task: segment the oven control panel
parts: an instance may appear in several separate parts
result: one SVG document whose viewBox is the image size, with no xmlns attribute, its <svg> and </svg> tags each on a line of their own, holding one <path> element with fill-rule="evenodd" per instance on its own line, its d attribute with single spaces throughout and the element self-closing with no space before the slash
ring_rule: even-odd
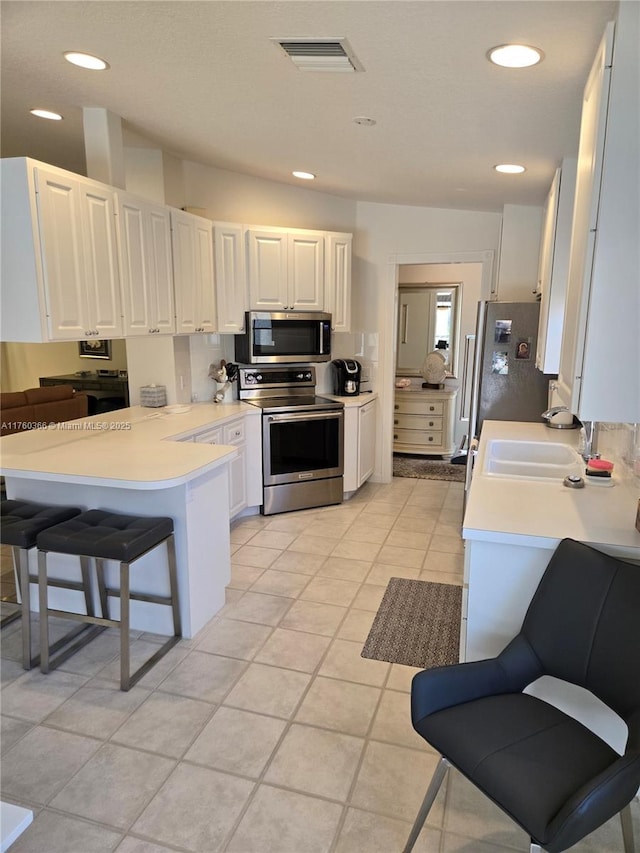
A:
<svg viewBox="0 0 640 853">
<path fill-rule="evenodd" d="M 259 368 L 239 368 L 239 390 L 254 388 L 261 388 L 272 389 L 298 387 L 315 388 L 315 370 L 313 366 L 270 367 L 266 366 Z"/>
</svg>

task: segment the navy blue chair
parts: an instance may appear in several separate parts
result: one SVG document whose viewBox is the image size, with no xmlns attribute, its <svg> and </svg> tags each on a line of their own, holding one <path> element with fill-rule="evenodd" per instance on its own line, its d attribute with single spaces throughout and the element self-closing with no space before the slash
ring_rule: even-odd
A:
<svg viewBox="0 0 640 853">
<path fill-rule="evenodd" d="M 562 853 L 620 812 L 626 853 L 635 853 L 630 804 L 640 785 L 640 568 L 567 538 L 556 549 L 528 609 L 521 630 L 497 658 L 426 670 L 413 677 L 411 698 L 413 728 L 442 755 L 403 853 L 412 849 L 449 767 L 454 766 L 530 835 L 530 852 Z M 587 688 L 622 718 L 628 728 L 627 748 L 622 756 L 586 727 L 554 706 L 521 691 L 544 674 Z"/>
</svg>

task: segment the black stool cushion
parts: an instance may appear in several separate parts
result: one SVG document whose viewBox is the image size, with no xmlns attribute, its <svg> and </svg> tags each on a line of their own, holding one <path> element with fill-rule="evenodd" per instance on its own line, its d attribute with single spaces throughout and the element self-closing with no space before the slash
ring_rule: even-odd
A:
<svg viewBox="0 0 640 853">
<path fill-rule="evenodd" d="M 117 560 L 121 562 L 131 562 L 148 550 L 161 542 L 173 532 L 173 520 L 167 517 L 146 517 L 118 514 L 102 510 L 90 510 L 47 530 L 38 536 L 37 543 L 39 550 Z"/>
<path fill-rule="evenodd" d="M 35 546 L 38 534 L 44 530 L 81 514 L 82 509 L 75 507 L 52 506 L 21 500 L 3 500 L 0 506 L 0 543 L 7 545 L 15 546 L 25 549 L 29 549 Z"/>
</svg>

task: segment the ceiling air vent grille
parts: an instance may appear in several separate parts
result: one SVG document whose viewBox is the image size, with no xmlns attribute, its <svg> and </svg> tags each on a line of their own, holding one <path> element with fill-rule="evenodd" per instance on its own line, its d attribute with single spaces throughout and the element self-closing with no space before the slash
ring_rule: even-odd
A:
<svg viewBox="0 0 640 853">
<path fill-rule="evenodd" d="M 344 38 L 311 39 L 300 38 L 296 39 L 272 39 L 289 57 L 299 70 L 331 72 L 351 72 L 364 70 Z"/>
</svg>

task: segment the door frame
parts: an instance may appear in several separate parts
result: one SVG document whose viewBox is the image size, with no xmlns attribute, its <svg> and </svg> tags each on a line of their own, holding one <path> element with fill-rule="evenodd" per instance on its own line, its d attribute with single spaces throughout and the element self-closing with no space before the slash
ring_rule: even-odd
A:
<svg viewBox="0 0 640 853">
<path fill-rule="evenodd" d="M 380 455 L 380 482 L 391 482 L 393 474 L 393 413 L 395 378 L 395 360 L 397 325 L 399 267 L 406 264 L 437 264 L 480 263 L 482 267 L 480 299 L 495 299 L 496 275 L 494 250 L 463 252 L 431 252 L 388 255 L 388 261 L 381 316 L 389 318 L 385 325 L 385 333 L 381 342 L 381 394 L 380 446 L 382 451 Z"/>
</svg>

